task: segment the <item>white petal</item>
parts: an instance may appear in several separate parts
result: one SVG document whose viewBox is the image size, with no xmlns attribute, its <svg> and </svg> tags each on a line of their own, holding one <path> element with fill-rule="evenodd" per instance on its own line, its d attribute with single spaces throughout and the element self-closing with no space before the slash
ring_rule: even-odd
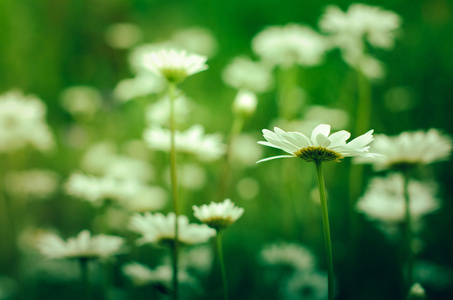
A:
<svg viewBox="0 0 453 300">
<path fill-rule="evenodd" d="M 263 159 L 260 160 L 255 163 L 258 163 L 271 160 L 282 158 L 292 158 L 296 156 L 288 155 L 282 155 L 280 156 L 276 156 L 270 157 Z"/>
<path fill-rule="evenodd" d="M 330 131 L 330 125 L 325 124 L 321 124 L 314 128 L 314 129 L 311 136 L 311 140 L 315 143 L 317 141 L 316 138 L 320 133 L 326 137 L 329 135 Z"/>
<path fill-rule="evenodd" d="M 338 146 L 344 144 L 345 144 L 346 140 L 350 138 L 351 134 L 347 131 L 343 130 L 336 132 L 329 136 L 329 140 L 331 141 L 331 147 Z"/>
<path fill-rule="evenodd" d="M 316 140 L 319 146 L 327 148 L 331 143 L 329 139 L 325 136 L 322 134 L 318 134 L 316 138 Z"/>
</svg>

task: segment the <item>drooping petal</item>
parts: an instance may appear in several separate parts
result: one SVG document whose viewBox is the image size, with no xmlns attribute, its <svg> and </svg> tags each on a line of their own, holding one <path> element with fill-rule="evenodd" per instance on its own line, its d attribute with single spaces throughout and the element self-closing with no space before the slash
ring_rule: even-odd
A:
<svg viewBox="0 0 453 300">
<path fill-rule="evenodd" d="M 314 128 L 311 137 L 312 142 L 316 143 L 316 137 L 320 134 L 324 135 L 326 137 L 329 135 L 330 131 L 330 125 L 325 124 L 321 124 Z"/>
<path fill-rule="evenodd" d="M 351 135 L 348 131 L 342 130 L 337 132 L 336 132 L 329 136 L 329 140 L 331 141 L 331 147 L 339 146 L 340 145 L 344 145 L 347 139 L 349 139 Z"/>
<path fill-rule="evenodd" d="M 283 158 L 292 158 L 296 156 L 288 155 L 283 155 L 279 156 L 275 156 L 262 159 L 256 162 L 258 163 L 271 160 Z"/>
</svg>

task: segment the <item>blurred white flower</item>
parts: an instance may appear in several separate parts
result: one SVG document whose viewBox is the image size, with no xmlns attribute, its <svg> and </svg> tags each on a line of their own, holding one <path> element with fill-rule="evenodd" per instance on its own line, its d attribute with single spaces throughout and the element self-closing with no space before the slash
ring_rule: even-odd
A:
<svg viewBox="0 0 453 300">
<path fill-rule="evenodd" d="M 89 120 L 94 117 L 95 113 L 99 110 L 102 104 L 102 97 L 99 91 L 93 87 L 85 86 L 73 86 L 63 90 L 60 96 L 61 106 L 66 110 L 77 118 L 83 118 Z"/>
<path fill-rule="evenodd" d="M 168 265 L 161 265 L 155 268 L 154 270 L 145 265 L 136 262 L 132 262 L 122 266 L 122 272 L 131 280 L 133 284 L 137 286 L 156 285 L 162 285 L 166 288 L 170 288 L 173 274 L 172 266 Z M 196 282 L 196 279 L 190 275 L 183 269 L 179 268 L 178 273 L 178 282 L 184 284 L 192 284 Z"/>
<path fill-rule="evenodd" d="M 156 102 L 147 106 L 146 111 L 146 119 L 148 124 L 155 124 L 163 126 L 169 126 L 170 114 L 170 100 L 168 95 Z M 174 101 L 174 116 L 176 124 L 184 124 L 188 120 L 189 114 L 191 110 L 192 104 L 185 96 L 181 94 Z"/>
<path fill-rule="evenodd" d="M 201 165 L 193 163 L 182 163 L 177 165 L 178 173 L 178 183 L 180 186 L 190 190 L 198 190 L 204 187 L 207 179 L 206 171 Z M 170 167 L 168 167 L 165 172 L 165 179 L 170 186 Z"/>
<path fill-rule="evenodd" d="M 142 235 L 142 237 L 136 241 L 140 244 L 151 243 L 158 243 L 162 244 L 173 243 L 175 236 L 175 219 L 176 217 L 174 213 L 170 213 L 166 216 L 159 213 L 152 214 L 146 211 L 143 215 L 137 214 L 132 217 L 129 228 L 133 231 Z M 211 237 L 215 236 L 216 231 L 204 224 L 189 224 L 188 216 L 180 215 L 178 217 L 178 226 L 179 232 L 178 234 L 179 242 L 183 244 L 189 245 L 207 242 Z"/>
<path fill-rule="evenodd" d="M 331 47 L 337 47 L 341 49 L 344 60 L 353 67 L 361 71 L 364 75 L 370 79 L 379 79 L 383 77 L 385 73 L 382 63 L 366 53 L 367 53 L 365 42 L 369 43 L 371 46 L 384 49 L 390 49 L 394 47 L 395 39 L 402 22 L 400 16 L 393 12 L 384 10 L 378 7 L 355 3 L 357 4 L 351 4 L 347 12 L 341 11 L 337 6 L 331 5 L 327 7 L 325 12 L 318 23 L 322 31 L 331 34 L 328 38 Z"/>
<path fill-rule="evenodd" d="M 256 143 L 256 139 L 254 136 L 247 134 L 242 134 L 235 137 L 232 142 L 231 146 L 231 150 L 230 157 L 232 162 L 247 166 L 251 166 L 255 164 L 257 160 L 259 160 L 262 156 L 262 148 Z"/>
<path fill-rule="evenodd" d="M 137 74 L 134 78 L 124 79 L 119 82 L 114 89 L 113 94 L 115 98 L 123 102 L 126 102 L 135 98 L 146 96 L 150 94 L 155 94 L 159 93 L 163 91 L 165 87 L 165 81 L 160 77 L 151 73 L 142 73 Z"/>
<path fill-rule="evenodd" d="M 240 197 L 246 200 L 250 200 L 256 197 L 259 193 L 260 189 L 260 185 L 258 181 L 254 178 L 248 177 L 246 177 L 239 180 L 236 186 L 236 189 Z"/>
<path fill-rule="evenodd" d="M 407 299 L 409 300 L 413 300 L 426 299 L 426 293 L 424 289 L 420 283 L 416 282 L 411 286 L 409 290 Z"/>
<path fill-rule="evenodd" d="M 396 86 L 386 91 L 383 98 L 387 109 L 393 112 L 398 112 L 407 111 L 411 109 L 416 105 L 417 100 L 417 95 L 414 89 L 408 86 Z"/>
<path fill-rule="evenodd" d="M 215 56 L 217 49 L 217 42 L 213 34 L 208 28 L 194 27 L 190 28 L 182 29 L 174 33 L 170 39 L 170 43 L 179 48 L 182 48 L 192 52 L 200 54 L 209 57 Z"/>
<path fill-rule="evenodd" d="M 128 23 L 116 23 L 109 26 L 105 32 L 105 37 L 106 43 L 110 46 L 114 48 L 122 49 L 126 49 L 130 48 L 136 44 L 141 40 L 143 36 L 142 32 L 138 26 L 134 24 Z"/>
<path fill-rule="evenodd" d="M 384 177 L 376 177 L 371 180 L 364 195 L 357 203 L 356 209 L 365 214 L 368 219 L 381 222 L 392 226 L 404 221 L 405 215 L 405 200 L 403 192 L 403 178 L 398 172 Z M 410 211 L 414 223 L 419 222 L 422 216 L 435 211 L 440 207 L 439 201 L 435 196 L 435 186 L 417 181 L 411 180 L 408 187 L 410 202 Z"/>
<path fill-rule="evenodd" d="M 375 136 L 375 140 L 371 146 L 371 151 L 382 155 L 370 161 L 366 158 L 362 158 L 355 160 L 360 163 L 371 163 L 375 170 L 391 169 L 419 164 L 424 165 L 440 161 L 444 161 L 449 159 L 452 148 L 452 141 L 451 137 L 440 133 L 437 129 L 430 129 L 426 131 L 403 132 L 396 136 L 389 136 L 381 134 Z"/>
<path fill-rule="evenodd" d="M 163 207 L 166 203 L 167 199 L 167 192 L 161 188 L 149 185 L 145 182 L 141 182 L 136 180 L 130 180 L 118 179 L 111 177 L 97 177 L 76 172 L 71 175 L 65 185 L 65 190 L 70 195 L 88 201 L 96 206 L 101 205 L 106 200 L 115 200 L 119 204 L 133 211 L 153 210 L 157 210 Z"/>
<path fill-rule="evenodd" d="M 255 36 L 252 41 L 252 49 L 262 60 L 273 65 L 285 67 L 289 67 L 293 65 L 312 66 L 317 65 L 321 63 L 326 49 L 326 44 L 323 36 L 322 36 L 307 26 L 295 24 L 288 24 L 284 26 L 269 26 Z"/>
<path fill-rule="evenodd" d="M 217 202 L 212 202 L 208 205 L 205 204 L 200 206 L 192 206 L 194 212 L 194 216 L 202 222 L 206 224 L 210 227 L 216 229 L 217 231 L 225 228 L 235 223 L 238 218 L 242 216 L 244 209 L 235 206 L 233 202 L 229 199 L 225 199 L 223 202 L 215 203 Z"/>
<path fill-rule="evenodd" d="M 31 146 L 43 152 L 51 150 L 55 145 L 52 134 L 45 120 L 46 108 L 44 104 L 39 98 L 30 95 L 24 96 L 19 90 L 14 90 L 0 95 L 0 152 L 11 152 L 27 146 Z"/>
<path fill-rule="evenodd" d="M 37 248 L 43 256 L 53 259 L 66 258 L 107 258 L 119 253 L 124 245 L 126 241 L 121 237 L 105 235 L 101 234 L 102 235 L 91 236 L 91 234 L 88 230 L 84 230 L 78 234 L 77 237 L 71 238 L 65 241 L 56 234 L 50 233 L 41 236 L 40 240 L 36 246 Z"/>
<path fill-rule="evenodd" d="M 158 49 L 160 50 L 153 51 L 144 55 L 143 62 L 144 66 L 150 71 L 155 74 L 164 77 L 167 81 L 177 83 L 182 82 L 185 78 L 189 76 L 205 70 L 209 67 L 206 64 L 207 57 L 188 52 L 184 50 L 168 49 Z"/>
<path fill-rule="evenodd" d="M 57 190 L 60 177 L 55 171 L 35 169 L 34 170 L 18 171 L 12 171 L 6 174 L 4 179 L 5 181 L 5 189 L 11 196 L 19 198 L 26 198 L 32 200 L 48 198 L 50 196 Z"/>
<path fill-rule="evenodd" d="M 330 132 L 330 125 L 322 124 L 314 129 L 310 138 L 299 132 L 286 132 L 277 127 L 274 128 L 275 133 L 264 128 L 263 134 L 266 141 L 260 141 L 259 144 L 280 149 L 292 155 L 275 156 L 263 159 L 257 162 L 266 161 L 279 158 L 292 157 L 299 157 L 308 162 L 317 161 L 337 161 L 345 157 L 354 156 L 374 157 L 376 154 L 368 152 L 370 146 L 368 146 L 373 139 L 373 129 L 346 144 L 346 140 L 350 137 L 350 133 L 344 130 L 336 132 L 329 136 Z"/>
<path fill-rule="evenodd" d="M 279 242 L 264 246 L 260 253 L 260 259 L 263 264 L 273 266 L 287 266 L 297 271 L 310 271 L 314 270 L 316 262 L 315 257 L 309 249 L 301 245 L 295 243 Z"/>
<path fill-rule="evenodd" d="M 240 90 L 236 96 L 234 100 L 232 108 L 234 113 L 241 116 L 249 116 L 253 115 L 256 109 L 258 101 L 257 97 L 254 93 L 247 90 Z"/>
<path fill-rule="evenodd" d="M 226 66 L 222 74 L 222 78 L 225 84 L 237 89 L 243 89 L 258 93 L 268 91 L 273 84 L 273 79 L 270 68 L 259 62 L 255 62 L 246 57 L 235 57 L 229 65 Z"/>
<path fill-rule="evenodd" d="M 111 141 L 101 141 L 90 146 L 85 152 L 81 160 L 81 165 L 82 169 L 88 172 L 98 175 L 104 174 L 105 171 L 108 167 L 116 155 L 117 150 L 115 144 Z"/>
<path fill-rule="evenodd" d="M 175 132 L 175 137 L 176 151 L 193 154 L 201 161 L 212 161 L 221 157 L 225 152 L 225 146 L 221 141 L 222 138 L 220 134 L 204 134 L 204 128 L 200 125 L 194 125 L 184 132 L 178 131 Z M 156 125 L 148 128 L 144 133 L 144 138 L 149 148 L 156 150 L 170 152 L 170 130 L 162 128 Z"/>
<path fill-rule="evenodd" d="M 323 300 L 327 299 L 328 294 L 327 293 L 328 288 L 327 283 L 327 276 L 326 274 L 314 271 L 315 272 L 298 272 L 294 273 L 291 277 L 284 281 L 281 291 L 282 293 L 282 299 L 295 300 Z"/>
<path fill-rule="evenodd" d="M 185 269 L 196 272 L 200 274 L 208 275 L 212 267 L 214 256 L 212 251 L 212 247 L 208 245 L 202 245 L 183 249 L 180 254 L 179 267 Z"/>
</svg>

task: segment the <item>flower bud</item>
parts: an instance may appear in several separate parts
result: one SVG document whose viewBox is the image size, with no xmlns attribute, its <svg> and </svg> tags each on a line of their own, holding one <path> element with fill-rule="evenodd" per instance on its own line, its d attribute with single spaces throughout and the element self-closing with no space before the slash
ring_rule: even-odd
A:
<svg viewBox="0 0 453 300">
<path fill-rule="evenodd" d="M 407 299 L 408 300 L 426 300 L 426 293 L 423 287 L 418 283 L 414 283 L 411 287 L 408 294 Z"/>
<path fill-rule="evenodd" d="M 255 112 L 257 104 L 257 98 L 255 94 L 249 91 L 245 90 L 240 90 L 234 100 L 232 110 L 233 108 L 233 112 L 239 115 L 245 116 L 249 116 L 253 114 Z"/>
</svg>

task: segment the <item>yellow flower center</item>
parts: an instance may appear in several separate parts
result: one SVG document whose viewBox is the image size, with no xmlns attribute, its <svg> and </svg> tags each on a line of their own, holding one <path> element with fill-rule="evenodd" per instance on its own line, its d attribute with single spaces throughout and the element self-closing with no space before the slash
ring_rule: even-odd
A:
<svg viewBox="0 0 453 300">
<path fill-rule="evenodd" d="M 293 154 L 298 157 L 303 159 L 308 162 L 321 161 L 338 161 L 344 157 L 340 154 L 336 152 L 323 147 L 313 147 L 309 146 L 311 147 L 307 147 L 300 149 Z"/>
</svg>

